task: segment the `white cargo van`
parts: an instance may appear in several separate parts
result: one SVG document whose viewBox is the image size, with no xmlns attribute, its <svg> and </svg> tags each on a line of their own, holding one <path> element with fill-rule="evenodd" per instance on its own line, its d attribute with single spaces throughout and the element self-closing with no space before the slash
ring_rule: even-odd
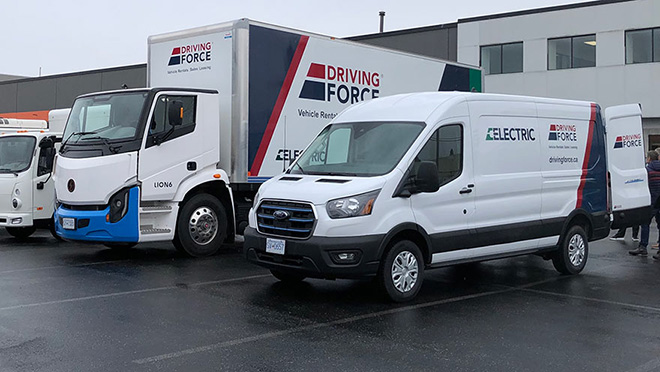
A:
<svg viewBox="0 0 660 372">
<path fill-rule="evenodd" d="M 354 105 L 340 114 L 318 135 L 286 173 L 262 184 L 251 211 L 243 249 L 248 259 L 271 270 L 274 276 L 287 282 L 306 278 L 357 278 L 378 276 L 386 293 L 395 301 L 409 300 L 419 292 L 425 269 L 532 253 L 551 259 L 559 272 L 576 275 L 586 266 L 589 242 L 607 237 L 611 223 L 610 201 L 616 196 L 618 224 L 635 223 L 648 214 L 650 202 L 641 136 L 641 111 L 638 105 L 617 106 L 605 121 L 595 103 L 541 98 L 454 92 L 397 95 Z M 616 193 L 609 195 L 607 171 L 612 172 Z M 608 158 L 616 160 L 608 170 Z"/>
<path fill-rule="evenodd" d="M 54 237 L 58 238 L 54 231 L 53 218 L 55 199 L 53 182 L 51 175 L 56 148 L 61 140 L 62 132 L 70 109 L 59 109 L 49 111 L 49 121 L 0 118 L 0 226 L 5 228 L 10 235 L 20 239 L 26 238 L 33 234 L 37 228 L 49 228 Z"/>
</svg>

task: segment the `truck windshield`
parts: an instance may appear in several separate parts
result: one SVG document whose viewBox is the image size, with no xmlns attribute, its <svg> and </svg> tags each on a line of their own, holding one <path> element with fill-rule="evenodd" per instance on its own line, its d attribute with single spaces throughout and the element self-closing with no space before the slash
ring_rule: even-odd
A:
<svg viewBox="0 0 660 372">
<path fill-rule="evenodd" d="M 18 173 L 27 170 L 30 166 L 36 141 L 35 137 L 27 136 L 8 136 L 6 137 L 0 137 L 0 173 Z"/>
<path fill-rule="evenodd" d="M 380 122 L 376 123 L 348 123 L 332 124 L 324 129 L 304 152 L 290 170 L 290 173 L 301 174 L 336 175 L 351 176 L 376 176 L 388 173 L 395 167 L 423 129 L 425 124 L 419 123 Z"/>
<path fill-rule="evenodd" d="M 85 143 L 131 140 L 137 137 L 140 117 L 148 92 L 128 92 L 126 93 L 116 93 L 80 98 L 75 101 L 63 134 L 64 144 L 72 144 L 81 145 Z"/>
</svg>

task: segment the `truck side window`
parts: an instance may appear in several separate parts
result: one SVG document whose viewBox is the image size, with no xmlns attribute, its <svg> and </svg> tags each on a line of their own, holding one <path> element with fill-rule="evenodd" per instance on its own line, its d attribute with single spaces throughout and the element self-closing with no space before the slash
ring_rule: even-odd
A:
<svg viewBox="0 0 660 372">
<path fill-rule="evenodd" d="M 416 172 L 416 168 L 419 163 L 423 161 L 430 161 L 435 162 L 438 167 L 438 176 L 440 185 L 446 184 L 456 178 L 462 173 L 463 157 L 463 133 L 462 126 L 458 124 L 444 126 L 435 131 L 429 140 L 424 146 L 417 156 L 413 165 L 415 167 L 412 171 Z"/>
<path fill-rule="evenodd" d="M 151 147 L 157 143 L 159 138 L 165 142 L 184 135 L 193 132 L 196 124 L 196 96 L 163 96 L 158 97 L 149 127 L 147 142 L 147 147 Z M 166 135 L 172 128 L 169 123 L 168 112 L 168 104 L 173 101 L 180 101 L 183 105 L 183 116 L 182 125 L 175 127 L 170 135 Z"/>
<path fill-rule="evenodd" d="M 48 148 L 44 148 L 40 149 L 39 157 L 38 159 L 37 176 L 41 176 L 52 172 L 53 163 L 56 150 L 53 146 Z"/>
</svg>

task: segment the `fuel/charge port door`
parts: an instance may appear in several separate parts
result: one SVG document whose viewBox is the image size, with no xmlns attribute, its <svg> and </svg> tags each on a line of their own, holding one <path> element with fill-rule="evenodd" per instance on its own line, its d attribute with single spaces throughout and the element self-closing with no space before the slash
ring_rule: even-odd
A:
<svg viewBox="0 0 660 372">
<path fill-rule="evenodd" d="M 611 205 L 613 217 L 612 229 L 629 226 L 633 226 L 649 222 L 651 204 L 647 172 L 645 168 L 646 151 L 644 145 L 642 126 L 642 118 L 641 107 L 635 103 L 627 105 L 615 106 L 604 109 L 607 135 L 608 169 L 610 177 Z"/>
</svg>

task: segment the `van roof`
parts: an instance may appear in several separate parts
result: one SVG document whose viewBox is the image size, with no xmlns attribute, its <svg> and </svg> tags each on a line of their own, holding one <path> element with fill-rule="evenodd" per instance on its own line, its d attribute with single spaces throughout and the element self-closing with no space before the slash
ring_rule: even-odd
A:
<svg viewBox="0 0 660 372">
<path fill-rule="evenodd" d="M 471 101 L 497 101 L 520 102 L 530 102 L 550 104 L 557 104 L 575 106 L 589 106 L 591 102 L 524 96 L 482 93 L 456 92 L 423 92 L 417 93 L 400 94 L 371 100 L 356 104 L 345 110 L 335 118 L 334 122 L 388 121 L 402 121 L 425 122 L 439 109 L 443 106 L 449 108 L 460 102 Z"/>
</svg>

